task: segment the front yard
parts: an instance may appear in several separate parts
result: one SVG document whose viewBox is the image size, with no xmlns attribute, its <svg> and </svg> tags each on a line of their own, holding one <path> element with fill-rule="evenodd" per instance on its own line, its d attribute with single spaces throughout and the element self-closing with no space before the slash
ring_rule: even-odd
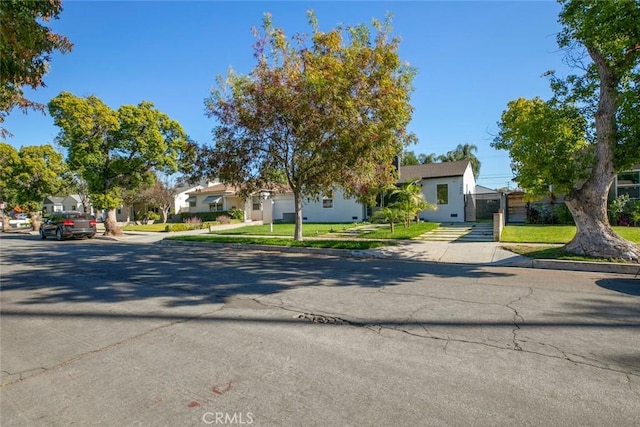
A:
<svg viewBox="0 0 640 427">
<path fill-rule="evenodd" d="M 504 228 L 501 241 L 507 243 L 537 243 L 560 244 L 566 244 L 572 239 L 576 232 L 576 226 L 545 225 L 509 225 Z M 617 234 L 625 239 L 640 245 L 640 227 L 624 227 L 616 226 L 612 228 Z"/>
</svg>

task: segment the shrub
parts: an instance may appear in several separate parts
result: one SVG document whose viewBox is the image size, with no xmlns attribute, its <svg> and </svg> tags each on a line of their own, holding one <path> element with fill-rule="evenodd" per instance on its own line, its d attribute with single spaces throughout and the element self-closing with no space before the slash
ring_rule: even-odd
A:
<svg viewBox="0 0 640 427">
<path fill-rule="evenodd" d="M 622 216 L 625 211 L 625 207 L 629 201 L 629 197 L 627 194 L 623 194 L 612 201 L 609 204 L 608 212 L 609 216 L 609 220 L 611 224 L 618 224 Z"/>
<path fill-rule="evenodd" d="M 201 218 L 197 216 L 193 216 L 185 218 L 183 222 L 186 224 L 193 225 L 197 225 L 199 226 L 203 222 Z"/>
<path fill-rule="evenodd" d="M 232 208 L 228 211 L 228 215 L 231 219 L 243 221 L 244 219 L 244 214 L 245 214 L 243 210 L 236 208 Z M 218 218 L 220 217 L 219 215 Z"/>
<path fill-rule="evenodd" d="M 231 217 L 226 215 L 219 215 L 217 218 L 217 222 L 220 224 L 227 224 L 231 223 Z"/>
</svg>

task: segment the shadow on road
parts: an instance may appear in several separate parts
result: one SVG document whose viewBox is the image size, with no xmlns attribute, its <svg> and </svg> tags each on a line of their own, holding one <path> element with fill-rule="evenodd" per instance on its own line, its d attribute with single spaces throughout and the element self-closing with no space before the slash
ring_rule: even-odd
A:
<svg viewBox="0 0 640 427">
<path fill-rule="evenodd" d="M 612 279 L 603 279 L 596 281 L 596 284 L 602 288 L 626 294 L 636 296 L 640 296 L 640 279 L 624 278 L 616 278 Z"/>
<path fill-rule="evenodd" d="M 58 242 L 49 239 L 14 251 L 11 246 L 27 239 L 39 240 L 39 236 L 6 234 L 0 237 L 3 250 L 2 264 L 22 264 L 16 271 L 5 268 L 1 279 L 3 293 L 18 290 L 36 291 L 18 304 L 35 304 L 69 302 L 113 303 L 159 297 L 168 297 L 166 305 L 171 307 L 223 302 L 230 297 L 239 295 L 274 294 L 293 287 L 308 286 L 352 286 L 364 288 L 388 287 L 412 281 L 426 276 L 447 278 L 454 277 L 477 279 L 487 277 L 508 277 L 514 274 L 476 266 L 432 264 L 385 260 L 355 259 L 305 254 L 285 254 L 241 249 L 233 247 L 215 248 L 142 244 L 82 240 Z"/>
</svg>

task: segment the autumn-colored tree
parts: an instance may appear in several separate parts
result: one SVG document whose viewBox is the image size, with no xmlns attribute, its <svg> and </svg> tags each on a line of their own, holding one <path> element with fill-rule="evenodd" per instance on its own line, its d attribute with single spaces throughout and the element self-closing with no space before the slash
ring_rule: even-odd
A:
<svg viewBox="0 0 640 427">
<path fill-rule="evenodd" d="M 617 171 L 622 171 L 640 160 L 640 27 L 640 5 L 635 0 L 622 0 L 611 2 L 592 0 L 562 1 L 560 20 L 564 27 L 558 37 L 559 46 L 568 50 L 572 58 L 587 59 L 577 67 L 585 72 L 562 79 L 550 73 L 554 97 L 546 102 L 539 99 L 512 101 L 502 116 L 500 131 L 493 144 L 495 148 L 509 150 L 520 185 L 535 194 L 543 194 L 551 189 L 562 194 L 577 226 L 577 233 L 564 250 L 577 254 L 640 261 L 640 247 L 616 235 L 610 225 L 607 213 L 608 194 Z M 586 51 L 587 56 L 583 58 L 577 54 Z"/>
<path fill-rule="evenodd" d="M 137 105 L 123 105 L 117 110 L 112 110 L 94 95 L 82 98 L 67 92 L 63 92 L 49 102 L 49 111 L 57 126 L 61 129 L 57 139 L 61 146 L 66 148 L 71 169 L 78 171 L 89 187 L 92 203 L 96 208 L 108 210 L 105 222 L 106 234 L 112 235 L 122 233 L 116 222 L 115 209 L 122 205 L 122 192 L 138 190 L 153 185 L 155 172 L 173 173 L 179 169 L 183 151 L 186 147 L 186 135 L 179 123 L 158 110 L 149 102 L 142 102 Z"/>
<path fill-rule="evenodd" d="M 274 27 L 270 15 L 266 14 L 261 32 L 256 31 L 255 55 L 258 63 L 249 75 L 238 75 L 231 71 L 225 81 L 219 80 L 219 87 L 206 102 L 207 111 L 219 124 L 214 130 L 214 146 L 203 150 L 199 164 L 204 174 L 237 186 L 247 195 L 272 186 L 274 177 L 282 179 L 293 193 L 296 216 L 295 239 L 302 240 L 302 205 L 304 200 L 316 198 L 335 188 L 342 188 L 348 196 L 356 197 L 363 201 L 372 201 L 380 188 L 395 181 L 393 159 L 412 138 L 406 131 L 413 110 L 409 102 L 414 69 L 401 61 L 398 54 L 399 39 L 390 37 L 390 18 L 383 22 L 373 21 L 374 33 L 365 25 L 344 28 L 340 26 L 327 32 L 321 31 L 314 15 L 310 12 L 311 34 L 299 34 L 289 40 L 282 30 Z"/>
<path fill-rule="evenodd" d="M 45 105 L 26 99 L 23 93 L 23 87 L 28 86 L 34 89 L 45 86 L 43 79 L 54 51 L 65 53 L 71 51 L 72 45 L 65 36 L 54 33 L 43 24 L 53 19 L 57 19 L 62 10 L 62 2 L 58 0 L 36 1 L 12 0 L 1 0 L 0 5 L 0 125 L 12 109 L 16 106 L 26 113 L 28 109 L 35 109 L 45 112 Z M 7 130 L 0 126 L 0 136 L 5 137 L 11 134 Z"/>
<path fill-rule="evenodd" d="M 141 197 L 144 202 L 154 207 L 159 208 L 162 213 L 162 222 L 166 223 L 171 210 L 174 206 L 175 196 L 177 192 L 176 186 L 171 184 L 167 179 L 163 180 L 156 178 L 154 185 L 142 192 Z"/>
</svg>

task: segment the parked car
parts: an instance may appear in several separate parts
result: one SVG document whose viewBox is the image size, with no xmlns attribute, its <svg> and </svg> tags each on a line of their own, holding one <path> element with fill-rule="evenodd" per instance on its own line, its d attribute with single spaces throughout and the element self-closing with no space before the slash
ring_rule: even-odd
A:
<svg viewBox="0 0 640 427">
<path fill-rule="evenodd" d="M 62 240 L 70 238 L 86 237 L 90 238 L 94 237 L 97 231 L 97 225 L 96 218 L 92 215 L 80 212 L 63 212 L 52 213 L 50 217 L 45 220 L 40 227 L 40 235 L 42 239 L 55 236 L 57 240 Z"/>
<path fill-rule="evenodd" d="M 9 221 L 9 226 L 15 228 L 28 226 L 31 224 L 31 220 L 28 214 L 24 213 L 18 213 L 20 214 L 15 214 Z"/>
</svg>

